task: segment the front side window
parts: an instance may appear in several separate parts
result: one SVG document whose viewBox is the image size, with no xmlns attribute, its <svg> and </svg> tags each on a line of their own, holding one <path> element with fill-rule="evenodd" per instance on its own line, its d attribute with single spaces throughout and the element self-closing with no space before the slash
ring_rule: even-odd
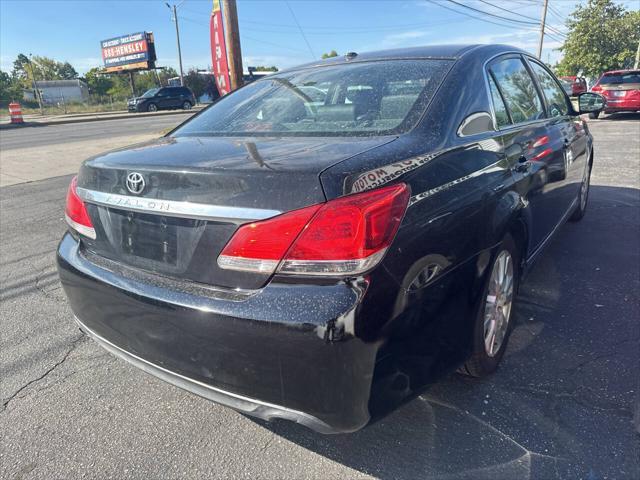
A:
<svg viewBox="0 0 640 480">
<path fill-rule="evenodd" d="M 537 77 L 541 88 L 546 99 L 548 108 L 548 113 L 550 117 L 555 117 L 567 115 L 569 111 L 565 94 L 564 92 L 552 76 L 540 65 L 537 62 L 531 61 L 529 62 L 534 73 Z"/>
<path fill-rule="evenodd" d="M 492 65 L 490 69 L 502 93 L 505 102 L 514 123 L 518 123 L 536 120 L 544 117 L 544 112 L 541 101 L 535 86 L 534 82 L 521 59 L 517 58 L 509 58 L 499 61 Z"/>
<path fill-rule="evenodd" d="M 274 74 L 252 83 L 227 96 L 174 132 L 175 136 L 204 136 L 208 135 L 227 136 L 306 136 L 378 135 L 403 133 L 414 127 L 424 112 L 436 89 L 443 79 L 451 64 L 449 60 L 389 60 L 335 65 Z"/>
</svg>

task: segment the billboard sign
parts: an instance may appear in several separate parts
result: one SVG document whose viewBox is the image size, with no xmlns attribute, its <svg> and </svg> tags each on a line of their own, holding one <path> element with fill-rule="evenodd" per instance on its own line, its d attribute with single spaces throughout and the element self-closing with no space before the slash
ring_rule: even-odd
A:
<svg viewBox="0 0 640 480">
<path fill-rule="evenodd" d="M 220 96 L 223 96 L 230 92 L 231 88 L 229 71 L 225 39 L 222 20 L 222 13 L 220 4 L 220 0 L 213 0 L 213 8 L 211 16 L 210 27 L 212 62 L 214 76 Z"/>
<path fill-rule="evenodd" d="M 107 71 L 117 71 L 121 70 L 153 68 L 155 60 L 155 50 L 153 42 L 153 34 L 145 32 L 139 32 L 105 40 L 101 42 L 102 57 Z"/>
</svg>

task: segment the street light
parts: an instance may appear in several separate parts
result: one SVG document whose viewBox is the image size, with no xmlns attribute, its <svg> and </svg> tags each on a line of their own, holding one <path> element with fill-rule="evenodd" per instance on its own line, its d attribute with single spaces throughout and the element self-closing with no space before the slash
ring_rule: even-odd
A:
<svg viewBox="0 0 640 480">
<path fill-rule="evenodd" d="M 181 86 L 184 86 L 183 71 L 180 42 L 178 21 L 177 12 L 177 8 L 186 0 L 182 0 L 178 5 L 174 4 L 172 7 L 170 4 L 165 2 L 165 4 L 173 14 L 173 18 L 175 22 L 177 43 L 179 61 L 180 77 L 180 82 Z"/>
</svg>

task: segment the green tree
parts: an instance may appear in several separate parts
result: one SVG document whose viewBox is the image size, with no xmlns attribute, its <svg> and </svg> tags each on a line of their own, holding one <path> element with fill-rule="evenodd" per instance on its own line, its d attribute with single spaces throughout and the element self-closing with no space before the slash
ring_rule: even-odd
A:
<svg viewBox="0 0 640 480">
<path fill-rule="evenodd" d="M 334 50 L 332 50 L 328 53 L 323 53 L 321 58 L 324 59 L 325 59 L 338 56 L 338 53 Z"/>
<path fill-rule="evenodd" d="M 16 80 L 20 81 L 25 88 L 31 88 L 34 74 L 36 81 L 49 80 L 73 79 L 78 78 L 78 74 L 72 65 L 68 62 L 59 62 L 48 57 L 40 56 L 34 56 L 30 58 L 23 54 L 19 54 L 14 62 L 12 75 Z"/>
<path fill-rule="evenodd" d="M 22 88 L 19 82 L 7 73 L 0 70 L 0 104 L 4 106 L 13 101 L 22 101 Z"/>
<path fill-rule="evenodd" d="M 99 73 L 101 69 L 99 68 L 92 68 L 84 75 L 84 80 L 89 88 L 90 93 L 94 95 L 103 96 L 107 95 L 108 90 L 113 86 L 113 82 L 111 76 L 100 74 Z"/>
<path fill-rule="evenodd" d="M 264 72 L 277 72 L 278 70 L 279 69 L 275 66 L 255 66 L 257 67 L 252 67 L 253 71 Z"/>
<path fill-rule="evenodd" d="M 575 75 L 580 71 L 589 76 L 598 76 L 604 71 L 632 66 L 640 36 L 640 11 L 628 11 L 623 6 L 615 4 L 613 0 L 588 0 L 587 5 L 578 5 L 567 21 L 567 26 L 569 31 L 566 41 L 560 49 L 564 55 L 557 68 L 560 75 Z"/>
<path fill-rule="evenodd" d="M 158 82 L 158 78 L 154 71 L 146 71 L 142 72 L 138 72 L 134 74 L 135 86 L 136 94 L 140 95 L 150 89 L 157 88 L 159 87 Z"/>
<path fill-rule="evenodd" d="M 61 64 L 58 63 L 58 73 L 62 79 L 75 79 L 79 77 L 78 73 L 76 71 L 72 65 L 68 62 L 65 62 Z"/>
<path fill-rule="evenodd" d="M 185 86 L 189 88 L 194 94 L 197 99 L 206 92 L 208 79 L 211 77 L 209 76 L 202 75 L 198 73 L 197 69 L 191 68 L 184 77 L 184 82 Z"/>
</svg>

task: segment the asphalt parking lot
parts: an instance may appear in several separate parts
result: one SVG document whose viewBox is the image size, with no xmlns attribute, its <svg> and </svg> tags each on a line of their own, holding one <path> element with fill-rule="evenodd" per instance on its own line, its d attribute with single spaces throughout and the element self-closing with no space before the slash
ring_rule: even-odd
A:
<svg viewBox="0 0 640 480">
<path fill-rule="evenodd" d="M 2 293 L 0 311 L 0 392 L 3 403 L 0 416 L 0 478 L 310 478 L 565 479 L 632 479 L 640 477 L 640 419 L 633 415 L 640 405 L 640 115 L 617 115 L 591 122 L 596 152 L 589 209 L 582 223 L 565 225 L 521 289 L 512 339 L 501 368 L 492 378 L 480 381 L 453 375 L 430 387 L 425 394 L 384 419 L 352 435 L 323 436 L 289 423 L 263 424 L 161 382 L 109 355 L 79 333 L 63 295 L 54 265 L 54 250 L 66 227 L 63 218 L 64 199 L 70 175 L 0 188 L 0 280 Z"/>
</svg>

